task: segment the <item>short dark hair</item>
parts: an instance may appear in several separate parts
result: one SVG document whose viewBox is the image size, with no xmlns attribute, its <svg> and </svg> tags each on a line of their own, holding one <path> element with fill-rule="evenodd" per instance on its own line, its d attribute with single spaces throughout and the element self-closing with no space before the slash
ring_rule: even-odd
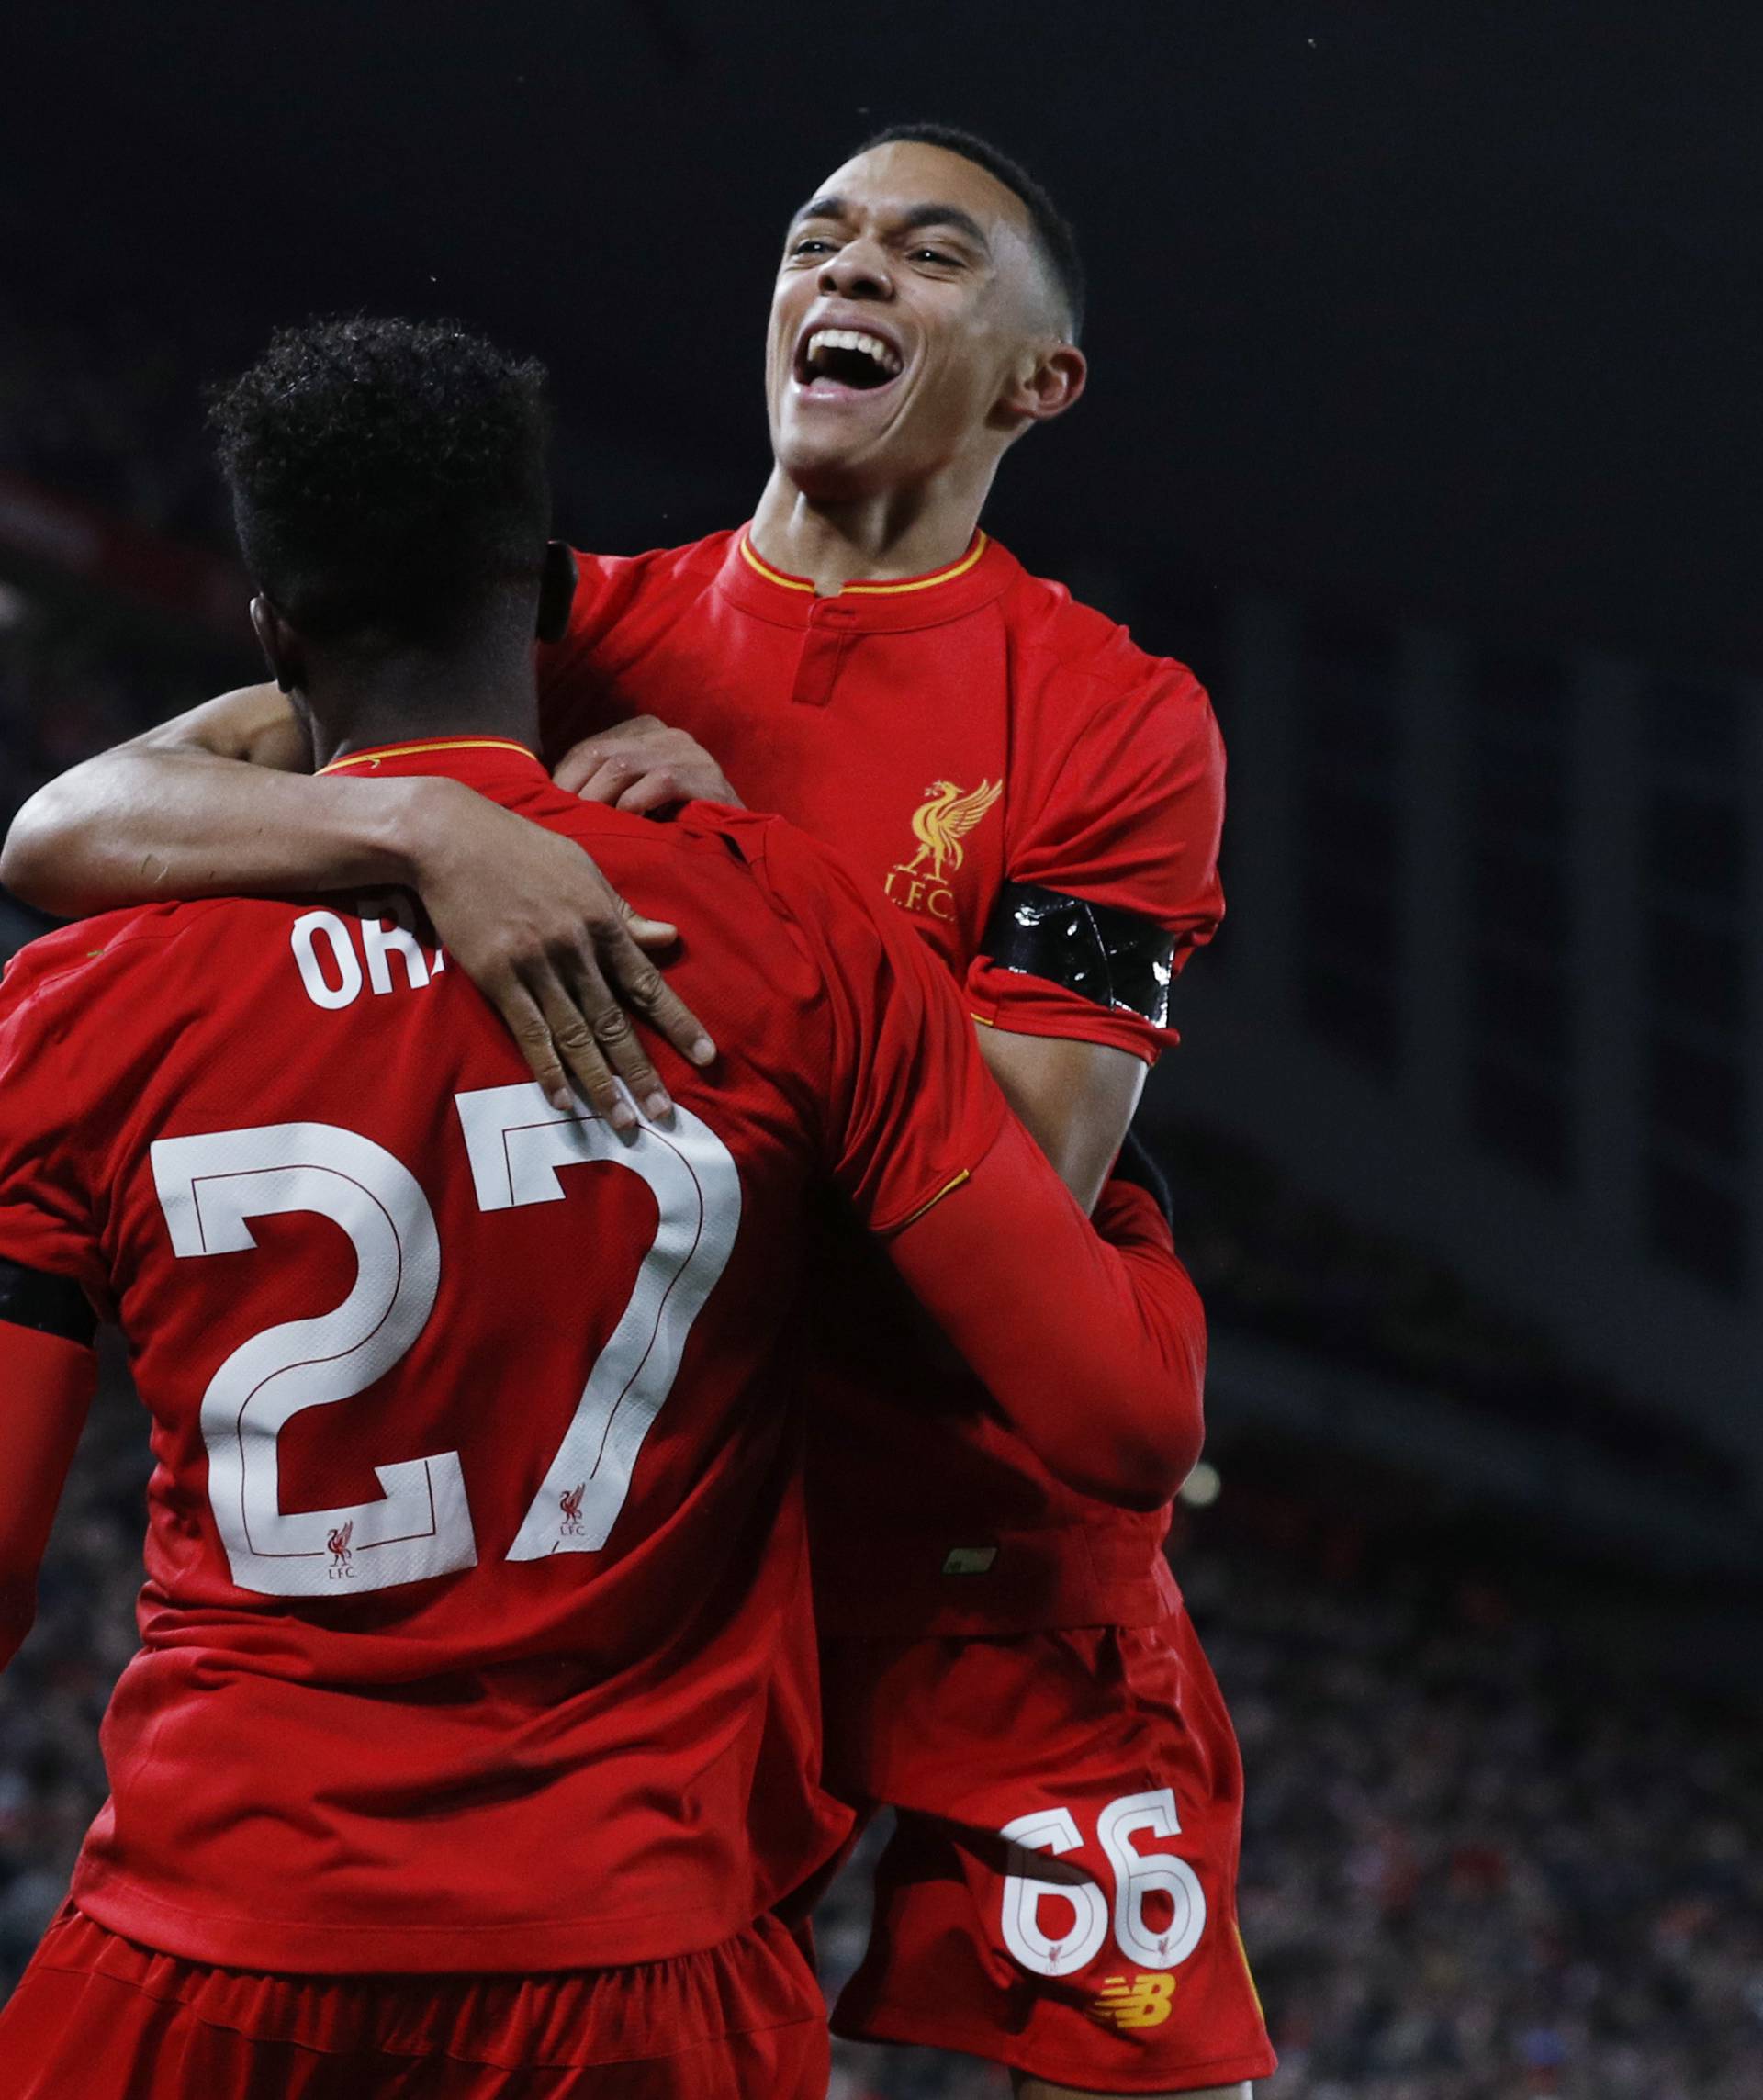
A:
<svg viewBox="0 0 1763 2100">
<path fill-rule="evenodd" d="M 1034 233 L 1068 310 L 1072 341 L 1079 340 L 1084 323 L 1086 295 L 1085 275 L 1073 229 L 1047 189 L 1018 163 L 987 141 L 964 129 L 936 123 L 906 123 L 887 127 L 859 148 L 860 153 L 894 142 L 926 143 L 955 153 L 980 166 L 1016 197 L 1027 210 Z"/>
<path fill-rule="evenodd" d="M 300 633 L 331 642 L 367 633 L 407 643 L 437 643 L 467 630 L 500 586 L 540 573 L 549 524 L 547 374 L 539 363 L 510 356 L 455 321 L 354 317 L 316 320 L 276 331 L 260 362 L 210 396 L 210 421 L 231 494 L 241 548 L 254 581 Z"/>
</svg>

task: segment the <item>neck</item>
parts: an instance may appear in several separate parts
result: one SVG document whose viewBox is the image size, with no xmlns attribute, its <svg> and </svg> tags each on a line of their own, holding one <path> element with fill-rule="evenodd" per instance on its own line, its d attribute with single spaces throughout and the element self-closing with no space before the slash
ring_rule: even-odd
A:
<svg viewBox="0 0 1763 2100">
<path fill-rule="evenodd" d="M 931 574 L 958 561 L 971 543 L 997 466 L 995 456 L 957 465 L 925 483 L 836 500 L 808 496 L 780 465 L 774 467 L 755 514 L 750 533 L 756 552 L 774 567 L 812 581 L 818 595 L 834 596 L 849 581 L 896 580 Z"/>
<path fill-rule="evenodd" d="M 376 660 L 372 664 L 312 664 L 300 695 L 310 723 L 315 766 L 322 766 L 348 753 L 387 744 L 465 735 L 495 736 L 537 747 L 537 693 L 531 647 L 511 658 L 500 651 L 495 662 L 463 661 L 412 652 Z"/>
</svg>

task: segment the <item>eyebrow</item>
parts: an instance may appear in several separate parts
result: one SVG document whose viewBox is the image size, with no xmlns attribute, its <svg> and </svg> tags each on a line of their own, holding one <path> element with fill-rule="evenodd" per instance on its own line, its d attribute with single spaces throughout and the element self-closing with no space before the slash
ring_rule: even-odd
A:
<svg viewBox="0 0 1763 2100">
<path fill-rule="evenodd" d="M 928 202 L 910 208 L 900 221 L 902 230 L 912 230 L 931 226 L 946 226 L 967 235 L 983 251 L 989 253 L 990 243 L 983 227 L 966 210 L 947 203 Z M 808 219 L 848 218 L 851 209 L 847 200 L 834 194 L 819 196 L 800 208 L 791 221 L 792 229 Z"/>
</svg>

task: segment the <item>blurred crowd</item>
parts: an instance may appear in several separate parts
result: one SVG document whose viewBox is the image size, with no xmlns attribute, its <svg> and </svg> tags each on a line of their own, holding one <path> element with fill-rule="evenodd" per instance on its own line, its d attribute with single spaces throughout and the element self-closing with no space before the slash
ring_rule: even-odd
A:
<svg viewBox="0 0 1763 2100">
<path fill-rule="evenodd" d="M 227 504 L 202 443 L 201 384 L 185 352 L 153 324 L 90 288 L 70 283 L 51 296 L 11 296 L 0 304 L 0 466 L 156 531 L 185 540 L 223 541 L 229 527 Z M 25 287 L 10 285 L 8 294 L 24 295 Z"/>
<path fill-rule="evenodd" d="M 1198 1531 L 1177 1569 L 1236 1720 L 1249 1780 L 1241 1922 L 1283 2065 L 1269 2090 L 1283 2100 L 1754 2100 L 1763 2090 L 1763 1859 L 1754 1817 L 1763 1792 L 1763 1745 L 1754 1714 L 1689 1700 L 1673 1685 L 1623 1677 L 1578 1651 L 1544 1610 L 1465 1582 L 1449 1562 L 1400 1554 L 1351 1570 Z M 112 1679 L 131 1651 L 148 1440 L 120 1364 L 113 1361 L 80 1454 L 44 1576 L 38 1626 L 0 1686 L 0 1989 L 10 1983 L 58 1903 L 83 1830 L 105 1791 L 96 1728 Z M 840 2046 L 835 2100 L 1005 2100 L 1003 2074 L 959 2057 Z M 866 1926 L 870 1842 L 826 1902 L 817 1930 L 829 1993 L 856 1964 Z"/>
<path fill-rule="evenodd" d="M 1314 1565 L 1200 1529 L 1178 1567 L 1238 1724 L 1249 1778 L 1241 1922 L 1284 2064 L 1271 2090 L 1283 2100 L 1753 2100 L 1763 2092 L 1763 1859 L 1755 1825 L 1763 1767 L 1753 1715 L 1690 1704 L 1671 1686 L 1619 1675 L 1579 1652 L 1542 1609 L 1491 1611 L 1442 1564 L 1413 1550 L 1375 1573 Z M 1491 1320 L 1439 1269 L 1298 1197 L 1255 1161 L 1193 1134 L 1170 1148 L 1182 1242 L 1219 1321 L 1431 1387 L 1508 1417 L 1544 1409 L 1614 1450 L 1659 1450 L 1644 1420 L 1562 1365 L 1544 1341 Z M 0 1684 L 0 1992 L 10 1983 L 61 1897 L 78 1839 L 105 1791 L 96 1726 L 113 1679 L 132 1650 L 147 1435 L 118 1362 L 111 1363 L 60 1520 L 30 1642 Z M 222 527 L 185 364 L 129 322 L 31 324 L 0 318 L 0 464 L 172 533 L 211 539 Z M 211 690 L 209 646 L 152 643 L 92 607 L 0 584 L 0 818 L 53 771 Z M 840 2048 L 837 2100 L 1002 2100 L 1003 2074 L 957 2058 Z M 829 1989 L 854 1965 L 865 1928 L 868 1847 L 827 1902 L 820 1930 Z M 1681 1443 L 1672 1463 L 1712 1495 L 1722 1490 L 1708 1456 Z"/>
</svg>

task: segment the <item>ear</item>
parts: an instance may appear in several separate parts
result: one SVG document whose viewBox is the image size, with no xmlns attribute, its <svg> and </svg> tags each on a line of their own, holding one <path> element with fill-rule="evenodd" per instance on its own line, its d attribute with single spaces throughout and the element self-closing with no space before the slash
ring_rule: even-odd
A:
<svg viewBox="0 0 1763 2100">
<path fill-rule="evenodd" d="M 565 543 L 552 539 L 546 545 L 542 572 L 535 633 L 541 642 L 557 642 L 567 634 L 578 579 L 578 563 L 573 550 Z"/>
<path fill-rule="evenodd" d="M 1014 377 L 999 405 L 1007 416 L 1026 421 L 1050 421 L 1073 405 L 1083 393 L 1087 379 L 1087 362 L 1082 351 L 1072 343 L 1039 344 L 1029 355 L 1033 358 Z"/>
<path fill-rule="evenodd" d="M 304 649 L 299 638 L 267 596 L 260 593 L 251 601 L 250 612 L 253 626 L 271 674 L 282 692 L 295 692 L 304 682 Z"/>
</svg>

